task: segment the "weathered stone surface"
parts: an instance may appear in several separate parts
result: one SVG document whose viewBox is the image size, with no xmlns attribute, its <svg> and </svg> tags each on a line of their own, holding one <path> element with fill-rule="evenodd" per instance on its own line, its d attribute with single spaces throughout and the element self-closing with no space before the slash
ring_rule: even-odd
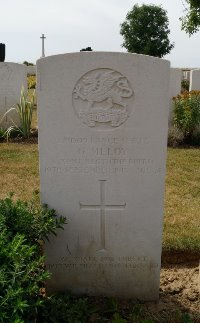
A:
<svg viewBox="0 0 200 323">
<path fill-rule="evenodd" d="M 191 71 L 190 76 L 190 91 L 192 90 L 196 90 L 200 91 L 200 69 L 195 69 Z"/>
<path fill-rule="evenodd" d="M 180 94 L 181 90 L 182 72 L 182 70 L 178 68 L 170 68 L 170 101 L 169 118 L 169 127 L 172 127 L 173 125 L 173 103 L 172 98 Z"/>
<path fill-rule="evenodd" d="M 39 145 L 40 159 L 41 201 L 57 210 L 58 214 L 66 215 L 68 222 L 64 231 L 60 232 L 57 238 L 52 237 L 50 243 L 46 242 L 47 267 L 53 274 L 48 287 L 50 291 L 60 291 L 69 290 L 77 294 L 101 295 L 146 300 L 158 300 L 163 211 L 163 202 L 169 103 L 169 62 L 151 57 L 132 54 L 95 52 L 87 53 L 83 52 L 49 57 L 37 61 L 39 122 Z"/>
<path fill-rule="evenodd" d="M 16 104 L 19 103 L 21 90 L 22 86 L 23 86 L 25 90 L 27 89 L 26 66 L 22 64 L 12 63 L 6 63 L 0 62 L 0 127 L 5 128 L 5 129 L 14 124 L 13 122 L 18 125 L 19 123 L 18 117 L 15 111 L 11 113 L 7 114 L 5 118 L 3 118 L 6 111 Z M 3 121 L 1 123 L 2 117 Z"/>
</svg>

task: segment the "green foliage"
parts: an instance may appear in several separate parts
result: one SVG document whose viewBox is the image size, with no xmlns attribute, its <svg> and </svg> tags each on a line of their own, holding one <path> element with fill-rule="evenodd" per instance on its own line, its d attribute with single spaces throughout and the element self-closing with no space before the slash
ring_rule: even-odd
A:
<svg viewBox="0 0 200 323">
<path fill-rule="evenodd" d="M 183 313 L 182 316 L 182 323 L 194 323 L 194 322 L 188 313 Z"/>
<path fill-rule="evenodd" d="M 35 89 L 36 87 L 36 76 L 34 75 L 29 75 L 27 78 L 28 85 L 28 89 Z"/>
<path fill-rule="evenodd" d="M 19 128 L 11 118 L 11 121 L 13 125 L 8 128 L 5 133 L 7 139 L 10 137 L 13 132 L 17 132 L 20 135 L 25 139 L 30 138 L 31 130 L 32 117 L 33 113 L 34 103 L 35 97 L 35 93 L 30 97 L 29 98 L 28 93 L 25 93 L 24 88 L 22 88 L 21 93 L 20 99 L 20 103 L 15 106 L 11 108 L 4 114 L 3 118 L 7 115 L 12 112 L 10 111 L 16 111 L 17 114 L 19 118 L 19 124 L 20 122 Z"/>
<path fill-rule="evenodd" d="M 189 87 L 190 83 L 189 80 L 185 79 L 184 78 L 181 82 L 181 88 L 183 92 L 185 91 L 189 91 Z"/>
<path fill-rule="evenodd" d="M 134 306 L 130 315 L 131 322 L 138 322 L 138 321 L 142 315 L 143 311 L 143 308 L 141 304 L 135 304 L 135 306 Z"/>
<path fill-rule="evenodd" d="M 183 145 L 184 137 L 181 131 L 178 129 L 174 127 L 173 128 L 169 128 L 168 135 L 168 147 L 177 147 L 181 145 L 182 143 Z"/>
<path fill-rule="evenodd" d="M 34 66 L 34 64 L 30 62 L 26 61 L 24 61 L 23 64 L 25 64 L 27 66 Z"/>
<path fill-rule="evenodd" d="M 106 303 L 106 309 L 105 307 L 104 313 L 109 314 L 114 314 L 114 313 L 119 311 L 118 304 L 117 300 L 113 298 L 109 298 Z"/>
<path fill-rule="evenodd" d="M 174 102 L 174 124 L 183 134 L 186 141 L 191 139 L 194 132 L 200 124 L 200 91 L 193 91 L 189 92 L 185 92 L 178 96 L 173 98 Z"/>
<path fill-rule="evenodd" d="M 182 23 L 182 30 L 185 30 L 189 35 L 190 36 L 198 31 L 200 26 L 200 4 L 199 0 L 185 0 L 186 2 L 185 12 L 185 16 L 181 17 L 180 19 Z"/>
<path fill-rule="evenodd" d="M 4 129 L 0 127 L 0 141 L 4 139 L 5 135 L 5 130 Z"/>
<path fill-rule="evenodd" d="M 122 316 L 118 313 L 115 313 L 112 320 L 112 323 L 126 323 L 127 321 L 121 317 Z"/>
<path fill-rule="evenodd" d="M 192 136 L 191 141 L 190 141 L 192 146 L 196 146 L 199 147 L 200 145 L 200 131 L 195 131 L 195 132 Z"/>
<path fill-rule="evenodd" d="M 88 323 L 91 315 L 96 311 L 88 302 L 88 298 L 77 298 L 68 294 L 59 294 L 45 299 L 44 307 L 39 309 L 38 316 L 38 322 L 47 323 L 61 323 L 65 322 L 70 323 Z"/>
<path fill-rule="evenodd" d="M 162 7 L 153 5 L 146 5 L 144 4 L 140 6 L 137 4 L 133 6 L 132 10 L 127 13 L 126 20 L 121 24 L 121 28 L 120 32 L 124 39 L 122 46 L 126 48 L 130 52 L 136 52 L 134 53 L 149 55 L 158 57 L 162 57 L 170 52 L 173 48 L 175 44 L 170 44 L 170 41 L 168 37 L 170 31 L 168 28 L 168 22 L 167 13 Z"/>
<path fill-rule="evenodd" d="M 10 197 L 0 201 L 0 323 L 23 322 L 30 322 L 35 316 L 38 309 L 43 303 L 43 298 L 41 294 L 41 287 L 43 287 L 46 280 L 50 277 L 49 273 L 45 270 L 44 263 L 44 258 L 42 255 L 42 242 L 51 233 L 56 234 L 56 228 L 63 228 L 65 221 L 64 217 L 56 218 L 54 210 L 49 210 L 47 206 L 35 207 L 33 202 L 29 203 L 18 200 L 14 202 L 11 195 Z"/>
</svg>

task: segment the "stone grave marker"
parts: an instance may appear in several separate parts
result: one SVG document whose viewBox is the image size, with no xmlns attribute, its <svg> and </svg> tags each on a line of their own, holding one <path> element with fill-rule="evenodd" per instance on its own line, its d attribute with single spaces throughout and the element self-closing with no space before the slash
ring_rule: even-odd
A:
<svg viewBox="0 0 200 323">
<path fill-rule="evenodd" d="M 169 127 L 172 127 L 173 125 L 173 102 L 172 98 L 180 94 L 181 90 L 182 72 L 182 70 L 178 68 L 170 68 L 170 100 L 169 117 Z"/>
<path fill-rule="evenodd" d="M 22 64 L 12 63 L 8 63 L 0 62 L 0 127 L 5 129 L 14 124 L 11 122 L 11 118 L 18 126 L 19 122 L 18 117 L 15 111 L 13 111 L 7 115 L 5 117 L 1 123 L 1 121 L 6 111 L 10 109 L 15 104 L 19 103 L 22 85 L 26 91 L 27 87 L 27 78 L 26 66 Z"/>
<path fill-rule="evenodd" d="M 195 90 L 199 90 L 200 92 L 200 69 L 193 69 L 195 70 L 191 70 L 190 77 L 190 87 L 189 89 L 190 91 Z"/>
<path fill-rule="evenodd" d="M 46 243 L 47 267 L 52 273 L 52 278 L 48 285 L 49 292 L 70 290 L 76 294 L 99 295 L 126 298 L 134 298 L 146 301 L 158 299 L 163 213 L 163 203 L 168 121 L 169 97 L 169 80 L 170 70 L 168 61 L 146 56 L 126 53 L 82 52 L 48 57 L 37 61 L 39 124 L 39 140 L 41 195 L 41 201 L 53 208 L 60 214 L 67 217 L 68 223 L 57 238 L 53 237 Z"/>
</svg>

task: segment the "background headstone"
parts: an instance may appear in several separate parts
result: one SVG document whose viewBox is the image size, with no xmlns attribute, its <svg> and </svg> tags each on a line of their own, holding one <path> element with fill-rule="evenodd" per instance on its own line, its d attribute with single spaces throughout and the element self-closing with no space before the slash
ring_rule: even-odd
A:
<svg viewBox="0 0 200 323">
<path fill-rule="evenodd" d="M 195 90 L 200 90 L 200 69 L 195 69 L 191 71 L 190 78 L 190 89 L 189 89 L 190 91 Z"/>
<path fill-rule="evenodd" d="M 0 62 L 0 127 L 5 129 L 14 124 L 11 122 L 11 118 L 18 126 L 19 122 L 18 117 L 15 111 L 12 112 L 6 115 L 6 116 L 1 123 L 2 118 L 6 111 L 10 109 L 15 104 L 19 103 L 22 85 L 26 91 L 27 87 L 27 72 L 25 64 L 10 63 L 6 63 Z"/>
<path fill-rule="evenodd" d="M 169 118 L 169 127 L 172 127 L 173 123 L 173 102 L 172 98 L 180 94 L 181 90 L 182 72 L 182 70 L 178 68 L 170 68 L 170 93 L 169 91 L 170 97 L 170 101 Z"/>
<path fill-rule="evenodd" d="M 39 140 L 41 195 L 41 201 L 56 209 L 57 213 L 67 217 L 68 223 L 57 238 L 52 237 L 46 244 L 47 267 L 53 274 L 48 286 L 49 291 L 61 291 L 70 290 L 76 294 L 98 295 L 146 300 L 157 300 L 159 292 L 159 276 L 160 272 L 164 185 L 167 139 L 169 98 L 169 62 L 161 59 L 136 54 L 92 52 L 59 55 L 41 59 L 37 62 L 39 123 Z"/>
</svg>

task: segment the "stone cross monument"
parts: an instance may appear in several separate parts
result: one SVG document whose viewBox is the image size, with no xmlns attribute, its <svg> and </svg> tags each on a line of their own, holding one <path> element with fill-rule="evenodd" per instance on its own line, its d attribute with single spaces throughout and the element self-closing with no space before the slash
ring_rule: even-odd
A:
<svg viewBox="0 0 200 323">
<path fill-rule="evenodd" d="M 45 57 L 44 45 L 44 41 L 46 38 L 44 35 L 43 33 L 42 36 L 39 38 L 42 39 L 42 56 L 40 57 Z"/>
</svg>

